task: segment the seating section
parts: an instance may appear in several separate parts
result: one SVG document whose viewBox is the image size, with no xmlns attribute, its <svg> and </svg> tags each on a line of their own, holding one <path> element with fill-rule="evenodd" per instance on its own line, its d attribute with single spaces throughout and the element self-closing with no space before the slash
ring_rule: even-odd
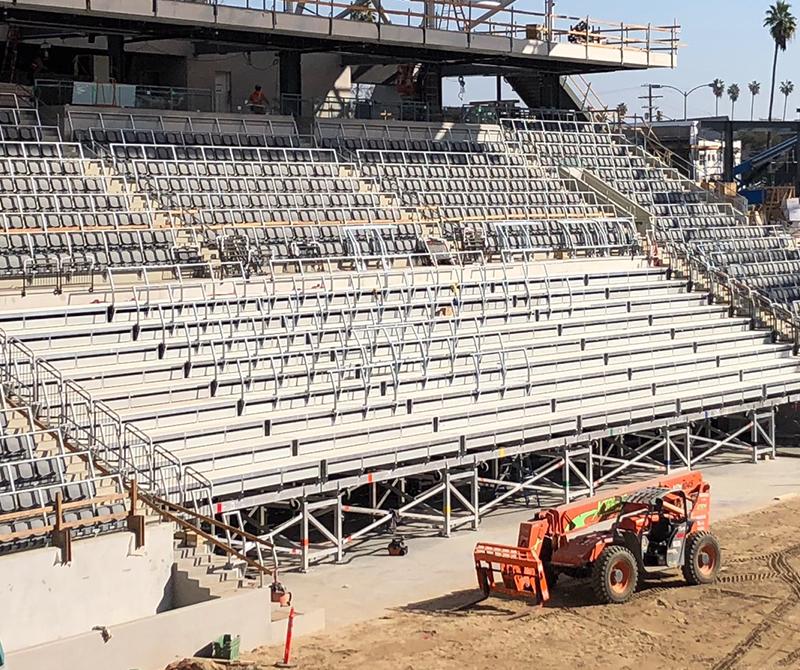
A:
<svg viewBox="0 0 800 670">
<path fill-rule="evenodd" d="M 235 261 L 258 273 L 279 260 L 358 257 L 390 259 L 428 252 L 427 238 L 442 237 L 453 250 L 480 250 L 488 257 L 508 259 L 555 253 L 592 255 L 632 252 L 638 243 L 631 218 L 567 175 L 563 168 L 574 166 L 604 181 L 650 214 L 655 243 L 677 246 L 740 279 L 762 274 L 752 264 L 799 259 L 797 250 L 784 231 L 774 226 L 749 226 L 741 213 L 709 195 L 625 140 L 608 125 L 561 118 L 508 120 L 504 127 L 400 125 L 319 120 L 315 138 L 301 136 L 290 118 L 222 120 L 188 115 L 165 115 L 70 111 L 73 142 L 62 141 L 59 130 L 41 125 L 36 109 L 0 109 L 0 273 L 6 277 L 104 272 L 108 267 L 131 268 L 203 262 L 202 247 L 217 251 L 221 261 Z M 768 275 L 759 277 L 757 289 L 772 300 L 794 301 L 791 275 Z"/>
<path fill-rule="evenodd" d="M 293 225 L 242 228 L 234 233 L 243 241 L 246 251 L 243 257 L 249 267 L 258 267 L 266 270 L 265 265 L 272 259 L 279 260 L 293 258 L 307 259 L 345 257 L 376 258 L 421 253 L 419 226 L 407 223 L 398 223 L 393 225 L 349 226 L 319 225 Z M 235 253 L 231 252 L 227 256 L 233 259 Z"/>
<path fill-rule="evenodd" d="M 800 277 L 793 262 L 800 260 L 800 253 L 785 229 L 779 226 L 749 224 L 745 215 L 699 187 L 639 148 L 605 122 L 597 123 L 556 116 L 552 118 L 505 120 L 504 126 L 525 153 L 551 165 L 566 165 L 586 170 L 650 213 L 653 239 L 656 243 L 674 248 L 742 281 L 771 300 L 789 305 L 800 298 Z"/>
<path fill-rule="evenodd" d="M 58 129 L 41 125 L 35 109 L 9 109 L 0 112 L 0 276 L 72 275 L 89 272 L 104 272 L 110 267 L 120 267 L 174 264 L 189 244 L 159 216 L 150 200 L 106 164 L 87 154 L 82 144 L 62 141 Z M 4 119 L 14 125 L 3 125 Z"/>
<path fill-rule="evenodd" d="M 114 145 L 119 146 L 116 153 L 121 157 L 136 158 L 141 153 L 136 147 L 152 145 L 177 148 L 187 146 L 190 153 L 177 153 L 181 156 L 188 156 L 198 147 L 209 147 L 214 149 L 227 148 L 291 148 L 300 146 L 300 137 L 291 135 L 282 136 L 229 132 L 164 131 L 160 130 L 137 129 L 91 128 L 75 130 L 75 138 L 79 141 L 109 146 Z M 174 151 L 168 152 L 161 149 L 154 149 L 154 156 L 165 156 L 174 155 Z"/>
<path fill-rule="evenodd" d="M 797 298 L 800 257 L 781 227 L 755 225 L 620 138 L 609 126 L 560 118 L 516 120 L 497 127 L 318 120 L 313 137 L 300 134 L 291 118 L 240 118 L 74 109 L 68 112 L 69 142 L 40 123 L 34 109 L 0 112 L 0 273 L 8 277 L 122 271 L 180 263 L 230 261 L 247 269 L 246 276 L 158 273 L 71 300 L 46 300 L 0 312 L 5 394 L 31 399 L 29 407 L 8 406 L 0 394 L 0 552 L 55 542 L 64 530 L 81 537 L 132 525 L 121 479 L 136 475 L 141 488 L 188 505 L 214 502 L 216 514 L 252 504 L 281 502 L 360 486 L 366 478 L 473 466 L 510 455 L 536 459 L 546 479 L 551 456 L 570 469 L 566 447 L 588 451 L 587 477 L 596 465 L 604 482 L 630 468 L 656 469 L 695 465 L 694 445 L 633 455 L 602 450 L 604 439 L 672 428 L 785 402 L 800 393 L 800 367 L 791 342 L 782 342 L 686 281 L 636 255 L 639 241 L 631 211 L 649 220 L 654 243 L 693 255 L 774 299 L 789 302 Z M 617 192 L 611 200 L 588 189 L 599 180 Z M 756 447 L 738 439 L 734 446 L 757 458 Z"/>
<path fill-rule="evenodd" d="M 360 178 L 353 164 L 340 161 L 335 151 L 320 148 L 299 135 L 291 117 L 270 117 L 231 119 L 204 118 L 196 115 L 132 115 L 82 112 L 71 112 L 72 126 L 78 138 L 102 149 L 112 157 L 117 170 L 127 175 L 138 188 L 148 193 L 176 225 L 186 226 L 199 234 L 208 246 L 219 249 L 223 260 L 239 260 L 258 272 L 272 260 L 357 255 L 362 252 L 348 244 L 347 226 L 377 227 L 397 223 L 403 230 L 401 244 L 394 245 L 396 236 L 367 231 L 366 236 L 383 238 L 382 250 L 387 255 L 408 253 L 408 246 L 420 246 L 413 215 L 396 207 L 394 195 L 377 191 L 373 184 Z M 416 233 L 413 245 L 406 243 L 410 229 Z"/>
<path fill-rule="evenodd" d="M 87 273 L 104 270 L 112 266 L 174 265 L 178 256 L 172 231 L 162 230 L 135 230 L 57 233 L 59 232 L 0 236 L 0 274 L 11 275 L 45 274 L 54 272 Z"/>
<path fill-rule="evenodd" d="M 550 440 L 582 440 L 588 431 L 626 430 L 632 420 L 680 417 L 759 399 L 777 398 L 800 389 L 800 369 L 789 345 L 771 343 L 768 332 L 751 330 L 748 318 L 728 318 L 726 305 L 709 305 L 706 294 L 687 293 L 684 281 L 665 279 L 665 270 L 641 268 L 634 260 L 602 259 L 510 265 L 493 277 L 491 266 L 363 272 L 346 276 L 308 275 L 302 288 L 289 280 L 251 286 L 240 298 L 187 299 L 153 288 L 150 304 L 119 304 L 110 322 L 105 305 L 31 313 L 1 326 L 172 454 L 210 480 L 219 499 L 330 480 L 390 464 L 415 463 L 512 444 L 547 445 Z"/>
<path fill-rule="evenodd" d="M 446 238 L 457 244 L 465 237 L 464 227 L 471 230 L 469 237 L 486 240 L 489 249 L 506 255 L 518 251 L 561 251 L 605 253 L 629 250 L 636 244 L 631 219 L 608 204 L 600 203 L 596 194 L 580 190 L 575 182 L 562 179 L 556 169 L 531 160 L 508 144 L 498 128 L 459 126 L 446 128 L 406 127 L 388 124 L 318 121 L 318 132 L 321 144 L 353 157 L 365 177 L 375 180 L 383 190 L 396 192 L 403 206 L 417 208 L 423 216 L 440 224 Z M 507 229 L 508 222 L 515 222 L 516 235 L 505 235 L 495 229 L 499 226 Z"/>
<path fill-rule="evenodd" d="M 382 264 L 429 253 L 429 238 L 445 239 L 452 251 L 481 250 L 486 256 L 507 258 L 559 252 L 588 255 L 629 252 L 637 246 L 631 218 L 561 176 L 554 167 L 533 161 L 504 140 L 497 127 L 490 132 L 460 127 L 441 139 L 412 125 L 394 130 L 410 137 L 373 138 L 381 129 L 320 122 L 316 137 L 302 137 L 291 119 L 279 117 L 222 120 L 194 115 L 168 115 L 75 109 L 67 112 L 72 141 L 63 141 L 59 129 L 41 125 L 36 109 L 6 109 L 0 115 L 0 274 L 8 277 L 67 276 L 102 273 L 108 269 L 202 263 L 206 257 L 235 262 L 251 272 L 262 272 L 279 260 L 355 258 Z"/>
<path fill-rule="evenodd" d="M 287 124 L 283 134 L 267 135 L 266 128 L 207 127 L 198 133 L 197 120 L 161 118 L 155 128 L 127 127 L 143 121 L 99 113 L 77 132 L 79 138 L 105 149 L 114 161 L 115 168 L 154 200 L 175 226 L 188 226 L 210 246 L 219 250 L 223 260 L 240 262 L 256 272 L 276 260 L 351 257 L 404 258 L 426 250 L 423 240 L 431 224 L 456 250 L 465 249 L 464 239 L 479 239 L 499 246 L 481 250 L 504 255 L 535 252 L 606 253 L 632 250 L 636 242 L 630 218 L 560 180 L 557 171 L 530 165 L 522 155 L 509 149 L 498 134 L 494 141 L 391 139 L 360 138 L 361 126 L 319 121 L 316 138 L 302 138 Z M 513 219 L 522 231 L 516 236 L 501 235 L 493 228 Z"/>
<path fill-rule="evenodd" d="M 54 528 L 68 529 L 74 539 L 122 529 L 129 513 L 120 476 L 105 474 L 96 468 L 92 454 L 87 451 L 72 451 L 66 448 L 62 429 L 40 429 L 34 422 L 34 413 L 31 407 L 7 406 L 0 397 L 0 553 L 44 546 L 51 542 Z"/>
<path fill-rule="evenodd" d="M 159 196 L 167 207 L 210 212 L 209 218 L 201 221 L 210 225 L 235 225 L 249 222 L 261 225 L 276 223 L 316 223 L 391 221 L 399 218 L 398 212 L 388 210 L 381 213 L 380 193 L 362 192 L 359 180 L 350 176 L 351 168 L 338 164 L 334 152 L 315 149 L 273 149 L 202 147 L 168 147 L 168 158 L 154 146 L 135 146 L 111 145 L 118 163 L 123 163 L 140 186 Z M 246 213 L 246 219 L 222 216 L 230 210 Z"/>
</svg>

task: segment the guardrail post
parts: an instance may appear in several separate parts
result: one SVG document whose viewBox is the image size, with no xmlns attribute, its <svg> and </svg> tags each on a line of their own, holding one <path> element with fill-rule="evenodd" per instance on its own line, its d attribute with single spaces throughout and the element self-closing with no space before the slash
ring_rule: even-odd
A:
<svg viewBox="0 0 800 670">
<path fill-rule="evenodd" d="M 138 482 L 135 476 L 131 481 L 130 495 L 131 513 L 135 513 L 136 508 L 138 504 Z"/>
<path fill-rule="evenodd" d="M 135 548 L 139 549 L 144 546 L 145 542 L 144 538 L 145 530 L 145 520 L 143 515 L 137 513 L 137 509 L 139 501 L 138 482 L 135 476 L 131 481 L 130 494 L 130 510 L 126 522 L 128 530 L 134 534 L 135 542 Z"/>
<path fill-rule="evenodd" d="M 777 456 L 776 445 L 776 412 L 777 408 L 773 406 L 774 407 L 769 408 L 768 425 L 768 431 L 771 451 L 770 452 L 770 458 L 774 460 Z"/>
<path fill-rule="evenodd" d="M 61 564 L 67 564 L 72 562 L 72 545 L 71 528 L 63 528 L 63 496 L 61 491 L 57 491 L 54 507 L 54 525 L 52 533 L 52 537 L 53 545 L 61 550 Z"/>
</svg>

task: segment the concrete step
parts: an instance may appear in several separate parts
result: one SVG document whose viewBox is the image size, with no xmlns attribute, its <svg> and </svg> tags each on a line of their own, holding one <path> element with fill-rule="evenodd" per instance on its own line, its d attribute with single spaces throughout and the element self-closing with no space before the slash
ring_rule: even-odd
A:
<svg viewBox="0 0 800 670">
<path fill-rule="evenodd" d="M 228 566 L 227 557 L 213 554 L 205 541 L 195 546 L 181 545 L 187 535 L 186 531 L 179 531 L 179 538 L 175 540 L 175 560 L 174 571 L 178 579 L 183 579 L 186 587 L 194 587 L 196 598 L 209 599 L 230 596 L 240 592 L 240 588 L 251 588 L 250 580 L 243 580 L 240 570 Z"/>
</svg>

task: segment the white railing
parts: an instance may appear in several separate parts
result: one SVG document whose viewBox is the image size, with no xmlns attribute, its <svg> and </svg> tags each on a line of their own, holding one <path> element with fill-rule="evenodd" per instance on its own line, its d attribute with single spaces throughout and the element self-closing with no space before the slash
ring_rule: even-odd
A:
<svg viewBox="0 0 800 670">
<path fill-rule="evenodd" d="M 61 426 L 66 441 L 78 448 L 88 450 L 98 462 L 127 480 L 135 479 L 145 491 L 175 502 L 200 501 L 210 504 L 212 497 L 211 483 L 193 469 L 183 467 L 179 459 L 153 441 L 135 426 L 125 421 L 112 409 L 72 381 L 63 379 L 62 374 L 46 361 L 38 357 L 24 344 L 0 331 L 0 379 L 7 393 L 18 397 L 20 401 L 33 407 L 37 419 L 48 426 Z"/>
</svg>

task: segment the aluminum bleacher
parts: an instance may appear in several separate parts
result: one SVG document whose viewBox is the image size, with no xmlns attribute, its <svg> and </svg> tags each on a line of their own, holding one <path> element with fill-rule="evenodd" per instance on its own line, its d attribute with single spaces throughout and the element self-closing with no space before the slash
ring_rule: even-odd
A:
<svg viewBox="0 0 800 670">
<path fill-rule="evenodd" d="M 748 223 L 746 215 L 728 203 L 722 202 L 631 142 L 608 122 L 579 120 L 573 115 L 543 114 L 541 118 L 505 120 L 503 126 L 524 152 L 550 165 L 575 168 L 595 176 L 622 195 L 652 213 L 650 234 L 654 244 L 663 246 L 673 255 L 704 266 L 708 271 L 730 276 L 764 296 L 768 302 L 780 303 L 795 312 L 800 276 L 790 262 L 800 259 L 800 255 L 792 238 L 782 226 Z"/>
<path fill-rule="evenodd" d="M 58 432 L 65 453 L 37 455 L 14 445 L 17 463 L 0 480 L 27 496 L 28 485 L 64 487 L 62 460 L 84 453 L 95 471 L 170 504 L 190 507 L 272 544 L 277 555 L 307 568 L 375 529 L 409 521 L 437 526 L 443 534 L 478 522 L 505 500 L 539 494 L 571 500 L 613 479 L 694 466 L 725 456 L 755 460 L 775 456 L 774 407 L 800 398 L 798 346 L 731 287 L 740 284 L 791 297 L 800 260 L 780 227 L 749 225 L 739 211 L 708 196 L 615 135 L 611 127 L 556 118 L 516 120 L 497 127 L 318 120 L 313 136 L 302 136 L 290 118 L 226 119 L 197 115 L 68 110 L 70 142 L 54 141 L 57 151 L 76 153 L 61 173 L 43 158 L 27 162 L 37 174 L 5 174 L 15 198 L 49 197 L 54 205 L 21 229 L 9 225 L 0 241 L 17 256 L 56 255 L 62 267 L 104 268 L 110 282 L 59 300 L 21 301 L 0 315 L 3 388 L 17 406 L 30 408 L 38 430 Z M 663 265 L 678 248 L 728 274 L 710 278 Z M 189 239 L 209 273 L 181 272 L 176 249 Z M 96 218 L 142 215 L 136 224 Z M 115 196 L 114 206 L 98 207 L 98 198 Z M 128 282 L 114 281 L 116 271 L 131 273 Z M 25 511 L 22 499 L 14 499 L 13 514 Z M 650 257 L 638 255 L 647 234 Z M 229 263 L 241 272 L 214 272 Z M 14 140 L 27 153 L 35 144 Z"/>
<path fill-rule="evenodd" d="M 725 447 L 754 458 L 774 453 L 774 441 L 710 440 L 692 428 L 718 415 L 745 415 L 747 429 L 770 435 L 771 407 L 800 393 L 800 369 L 791 344 L 773 343 L 769 331 L 753 330 L 748 318 L 731 318 L 725 305 L 709 304 L 708 294 L 688 292 L 686 283 L 638 261 L 612 258 L 353 272 L 345 274 L 307 274 L 300 284 L 291 276 L 231 283 L 225 296 L 203 297 L 202 285 L 177 292 L 150 287 L 147 301 L 118 301 L 111 314 L 106 303 L 35 311 L 0 318 L 0 326 L 35 358 L 45 359 L 57 377 L 70 380 L 97 405 L 168 455 L 179 473 L 189 471 L 224 518 L 237 518 L 243 509 L 317 496 L 328 501 L 363 483 L 445 471 L 474 487 L 473 510 L 463 517 L 448 511 L 441 519 L 447 532 L 480 517 L 478 464 L 500 458 L 524 457 L 532 469 L 524 481 L 503 484 L 575 497 L 622 473 L 695 465 Z M 644 456 L 618 444 L 619 434 L 653 434 Z M 159 494 L 181 496 L 178 474 L 165 489 L 149 481 Z M 301 553 L 304 566 L 323 556 L 308 548 Z M 298 552 L 277 545 L 276 550 L 292 556 Z"/>
</svg>

